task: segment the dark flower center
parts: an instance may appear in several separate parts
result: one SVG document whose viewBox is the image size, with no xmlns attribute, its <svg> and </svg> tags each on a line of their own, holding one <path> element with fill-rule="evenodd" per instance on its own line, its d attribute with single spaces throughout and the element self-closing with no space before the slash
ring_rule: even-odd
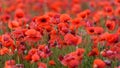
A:
<svg viewBox="0 0 120 68">
<path fill-rule="evenodd" d="M 92 29 L 89 31 L 92 33 L 95 31 Z"/>
<path fill-rule="evenodd" d="M 106 9 L 107 12 L 111 12 L 112 10 L 109 8 Z"/>
<path fill-rule="evenodd" d="M 44 18 L 42 18 L 41 21 L 42 22 L 44 23 L 48 21 Z"/>
<path fill-rule="evenodd" d="M 107 28 L 110 29 L 111 27 L 110 23 L 109 25 L 108 23 Z"/>
</svg>

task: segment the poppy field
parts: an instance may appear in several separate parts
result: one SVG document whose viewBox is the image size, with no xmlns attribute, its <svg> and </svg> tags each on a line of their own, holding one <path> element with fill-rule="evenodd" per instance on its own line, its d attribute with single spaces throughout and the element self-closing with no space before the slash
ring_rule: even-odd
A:
<svg viewBox="0 0 120 68">
<path fill-rule="evenodd" d="M 120 68 L 120 0 L 0 0 L 0 68 Z"/>
</svg>

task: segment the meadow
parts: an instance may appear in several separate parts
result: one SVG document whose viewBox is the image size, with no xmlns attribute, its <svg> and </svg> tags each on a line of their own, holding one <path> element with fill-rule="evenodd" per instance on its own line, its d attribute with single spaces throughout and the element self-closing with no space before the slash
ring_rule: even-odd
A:
<svg viewBox="0 0 120 68">
<path fill-rule="evenodd" d="M 120 0 L 0 0 L 0 68 L 120 68 Z"/>
</svg>

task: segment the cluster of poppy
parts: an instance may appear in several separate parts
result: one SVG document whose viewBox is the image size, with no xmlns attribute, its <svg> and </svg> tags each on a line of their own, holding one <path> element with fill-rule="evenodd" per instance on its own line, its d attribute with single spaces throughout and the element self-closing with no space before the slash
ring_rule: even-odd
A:
<svg viewBox="0 0 120 68">
<path fill-rule="evenodd" d="M 41 68 L 50 68 L 55 66 L 58 68 L 62 68 L 58 65 L 63 65 L 64 67 L 73 68 L 77 68 L 81 67 L 85 68 L 85 66 L 94 68 L 120 68 L 120 63 L 119 65 L 120 59 L 120 27 L 120 22 L 119 24 L 120 18 L 120 0 L 0 0 L 0 63 L 2 60 L 4 64 L 0 64 L 0 68 L 25 68 L 25 64 L 23 63 L 17 62 L 16 58 L 20 61 L 25 61 L 30 64 L 29 65 L 33 64 L 37 65 L 34 67 Z M 58 54 L 56 53 L 58 52 L 53 50 L 57 48 L 61 50 L 64 50 L 65 55 Z M 91 58 L 89 57 L 95 58 L 90 60 L 91 62 L 87 61 L 85 62 L 86 57 Z M 91 65 L 91 66 L 86 65 L 82 65 L 83 62 L 92 64 Z M 72 46 L 76 49 L 74 50 L 67 49 L 67 47 L 71 47 Z M 9 61 L 4 58 L 5 56 L 10 56 Z M 57 59 L 51 59 L 51 57 L 57 56 Z M 47 58 L 47 62 L 41 62 L 45 60 L 46 60 Z M 70 51 L 71 52 L 67 53 L 66 52 L 70 50 Z"/>
</svg>

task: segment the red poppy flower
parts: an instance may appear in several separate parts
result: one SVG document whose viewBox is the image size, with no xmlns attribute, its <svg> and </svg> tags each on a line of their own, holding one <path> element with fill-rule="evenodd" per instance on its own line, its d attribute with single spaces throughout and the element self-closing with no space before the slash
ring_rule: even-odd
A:
<svg viewBox="0 0 120 68">
<path fill-rule="evenodd" d="M 61 5 L 62 5 L 61 1 L 57 1 L 53 3 L 50 5 L 50 7 L 51 9 L 56 12 L 61 12 L 62 8 L 61 10 Z"/>
<path fill-rule="evenodd" d="M 35 48 L 31 48 L 28 53 L 30 55 L 32 55 L 36 53 L 37 51 L 37 49 Z"/>
<path fill-rule="evenodd" d="M 65 35 L 67 32 L 68 34 L 69 26 L 67 23 L 59 23 L 58 25 L 58 29 L 60 32 L 60 34 Z"/>
<path fill-rule="evenodd" d="M 0 49 L 0 55 L 4 55 L 9 53 L 9 49 L 5 47 L 4 47 Z"/>
<path fill-rule="evenodd" d="M 95 27 L 95 33 L 99 35 L 103 33 L 104 31 L 105 30 L 101 27 Z"/>
<path fill-rule="evenodd" d="M 9 14 L 5 14 L 1 16 L 1 20 L 5 23 L 7 23 L 10 19 L 10 15 Z"/>
<path fill-rule="evenodd" d="M 52 67 L 53 66 L 56 64 L 54 60 L 50 60 L 49 63 Z"/>
<path fill-rule="evenodd" d="M 36 18 L 36 22 L 38 26 L 42 27 L 43 26 L 48 25 L 48 24 L 50 21 L 50 17 L 49 17 L 45 15 L 43 16 L 39 16 Z"/>
<path fill-rule="evenodd" d="M 45 63 L 39 62 L 38 63 L 38 68 L 47 68 L 47 65 Z"/>
<path fill-rule="evenodd" d="M 99 54 L 98 48 L 93 48 L 92 51 L 90 51 L 88 55 L 91 56 L 98 56 Z"/>
<path fill-rule="evenodd" d="M 64 23 L 67 22 L 65 23 L 70 22 L 68 21 L 72 18 L 67 14 L 62 14 L 60 17 L 60 21 Z"/>
<path fill-rule="evenodd" d="M 11 29 L 15 29 L 20 28 L 20 23 L 17 21 L 11 21 L 8 23 L 8 27 Z"/>
<path fill-rule="evenodd" d="M 115 22 L 113 21 L 107 20 L 106 23 L 106 27 L 110 30 L 114 30 L 115 28 Z"/>
<path fill-rule="evenodd" d="M 94 13 L 93 20 L 95 23 L 96 25 L 100 20 L 100 14 L 96 13 L 95 15 Z"/>
<path fill-rule="evenodd" d="M 104 31 L 105 30 L 101 27 L 87 27 L 87 29 L 86 29 L 88 34 L 98 34 L 99 35 L 103 33 Z"/>
<path fill-rule="evenodd" d="M 31 56 L 32 55 L 26 55 L 24 58 L 25 60 L 30 61 L 32 59 Z"/>
<path fill-rule="evenodd" d="M 5 66 L 3 67 L 8 68 L 15 68 L 15 64 L 16 64 L 14 60 L 9 60 L 5 62 Z"/>
<path fill-rule="evenodd" d="M 34 54 L 33 54 L 31 58 L 32 62 L 33 63 L 34 62 L 38 62 L 36 61 L 40 60 L 40 56 L 36 53 Z"/>
<path fill-rule="evenodd" d="M 113 15 L 113 11 L 114 13 L 112 6 L 105 6 L 104 8 L 105 12 L 107 15 L 108 16 Z"/>
<path fill-rule="evenodd" d="M 71 21 L 72 22 L 72 26 L 73 25 L 77 28 L 79 28 L 81 25 L 82 27 L 81 18 L 76 18 Z"/>
<path fill-rule="evenodd" d="M 74 14 L 76 14 L 80 12 L 81 8 L 79 5 L 80 4 L 74 4 L 71 9 L 71 13 Z"/>
<path fill-rule="evenodd" d="M 86 29 L 88 34 L 95 34 L 95 28 L 93 27 L 89 27 Z"/>
<path fill-rule="evenodd" d="M 118 35 L 116 34 L 110 34 L 106 36 L 106 41 L 110 43 L 117 43 L 119 39 L 118 40 Z"/>
<path fill-rule="evenodd" d="M 63 64 L 64 66 L 68 66 L 68 68 L 78 68 L 78 66 L 80 63 L 83 57 L 84 49 L 78 48 L 77 50 L 66 55 L 64 57 L 60 56 L 59 59 L 62 65 Z"/>
<path fill-rule="evenodd" d="M 68 64 L 68 68 L 78 68 L 79 62 L 78 60 L 71 60 Z"/>
<path fill-rule="evenodd" d="M 73 34 L 66 34 L 64 38 L 65 42 L 69 45 L 75 45 L 75 46 L 81 43 L 82 39 L 81 37 L 72 35 Z"/>
<path fill-rule="evenodd" d="M 41 51 L 43 51 L 46 45 L 38 45 L 38 49 Z"/>
<path fill-rule="evenodd" d="M 16 40 L 20 40 L 25 41 L 23 40 L 25 36 L 25 31 L 26 33 L 27 29 L 23 29 L 21 28 L 19 29 L 15 29 L 15 30 L 11 32 L 12 37 L 16 39 Z"/>
<path fill-rule="evenodd" d="M 95 59 L 93 64 L 93 68 L 105 68 L 106 66 L 105 62 L 100 59 Z"/>
<path fill-rule="evenodd" d="M 100 41 L 105 41 L 106 40 L 106 36 L 110 35 L 108 34 L 110 33 L 106 32 L 102 34 L 101 33 L 99 40 Z"/>
<path fill-rule="evenodd" d="M 39 32 L 34 29 L 30 29 L 25 32 L 26 35 L 25 40 L 28 41 L 35 41 L 33 42 L 40 40 L 41 39 L 41 35 L 40 32 Z"/>
<path fill-rule="evenodd" d="M 14 46 L 14 42 L 11 37 L 7 34 L 3 34 L 5 35 L 2 35 L 2 45 L 6 47 Z"/>
<path fill-rule="evenodd" d="M 24 17 L 25 15 L 24 11 L 21 9 L 17 9 L 15 13 L 15 17 L 18 19 L 20 19 Z"/>
<path fill-rule="evenodd" d="M 85 11 L 79 13 L 78 15 L 77 13 L 77 17 L 79 17 L 83 19 L 87 18 L 89 15 L 91 11 L 88 9 L 87 10 L 83 10 Z"/>
</svg>

